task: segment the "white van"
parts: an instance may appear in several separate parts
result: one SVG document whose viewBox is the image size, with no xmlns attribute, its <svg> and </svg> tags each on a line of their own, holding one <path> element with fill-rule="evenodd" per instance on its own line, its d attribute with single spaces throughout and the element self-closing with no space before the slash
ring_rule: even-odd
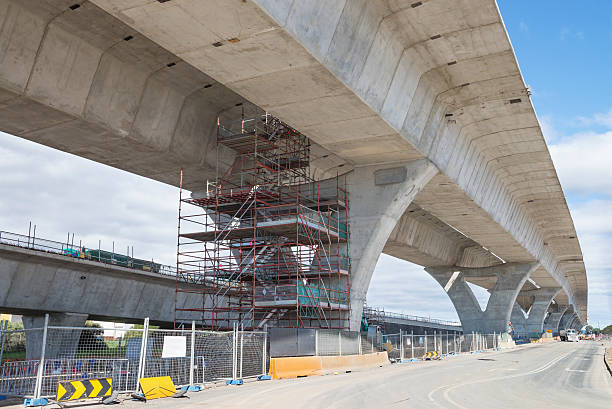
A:
<svg viewBox="0 0 612 409">
<path fill-rule="evenodd" d="M 578 342 L 578 334 L 576 330 L 574 329 L 566 329 L 566 333 L 567 341 L 570 342 Z"/>
</svg>

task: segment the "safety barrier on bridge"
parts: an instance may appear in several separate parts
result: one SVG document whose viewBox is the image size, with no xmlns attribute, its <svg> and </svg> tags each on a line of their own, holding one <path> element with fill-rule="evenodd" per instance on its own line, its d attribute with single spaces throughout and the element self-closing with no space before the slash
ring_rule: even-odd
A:
<svg viewBox="0 0 612 409">
<path fill-rule="evenodd" d="M 78 327 L 61 327 L 47 326 L 37 329 L 0 331 L 0 395 L 28 397 L 56 397 L 59 383 L 77 380 L 112 379 L 113 390 L 119 392 L 132 392 L 137 390 L 139 378 L 170 376 L 175 385 L 196 385 L 208 382 L 258 377 L 267 373 L 267 334 L 261 331 L 235 331 L 220 332 L 202 331 L 191 328 L 180 330 L 166 330 L 150 328 L 146 319 L 144 325 L 129 329 Z"/>
</svg>

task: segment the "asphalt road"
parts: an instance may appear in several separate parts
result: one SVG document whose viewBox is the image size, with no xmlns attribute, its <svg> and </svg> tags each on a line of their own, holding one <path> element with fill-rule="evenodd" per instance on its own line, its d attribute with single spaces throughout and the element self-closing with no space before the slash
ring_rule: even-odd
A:
<svg viewBox="0 0 612 409">
<path fill-rule="evenodd" d="M 604 347 L 595 342 L 567 343 L 554 343 L 523 346 L 514 350 L 451 357 L 440 361 L 399 364 L 356 372 L 288 380 L 255 382 L 248 382 L 241 386 L 221 386 L 190 394 L 190 399 L 159 399 L 143 403 L 126 400 L 121 406 L 125 409 L 165 409 L 240 408 L 255 409 L 382 408 L 502 409 L 561 408 L 612 409 L 612 379 L 603 362 Z"/>
<path fill-rule="evenodd" d="M 277 381 L 254 382 L 239 386 L 225 386 L 192 394 L 190 400 L 160 400 L 147 403 L 149 409 L 153 406 L 191 409 L 200 408 L 264 408 L 268 409 L 327 408 L 450 408 L 454 409 L 505 408 L 517 409 L 540 408 L 612 408 L 612 379 L 603 362 L 604 347 L 595 342 L 555 343 L 526 346 L 513 350 L 447 358 L 443 361 L 400 364 L 353 373 Z"/>
</svg>

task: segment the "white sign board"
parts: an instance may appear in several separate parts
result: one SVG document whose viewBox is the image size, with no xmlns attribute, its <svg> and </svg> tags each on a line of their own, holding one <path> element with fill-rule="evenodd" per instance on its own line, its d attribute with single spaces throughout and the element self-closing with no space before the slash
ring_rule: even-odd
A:
<svg viewBox="0 0 612 409">
<path fill-rule="evenodd" d="M 164 340 L 162 354 L 162 358 L 169 358 L 186 357 L 186 336 L 164 336 Z"/>
<path fill-rule="evenodd" d="M 406 338 L 406 341 L 407 345 L 411 345 L 411 339 L 410 338 Z"/>
</svg>

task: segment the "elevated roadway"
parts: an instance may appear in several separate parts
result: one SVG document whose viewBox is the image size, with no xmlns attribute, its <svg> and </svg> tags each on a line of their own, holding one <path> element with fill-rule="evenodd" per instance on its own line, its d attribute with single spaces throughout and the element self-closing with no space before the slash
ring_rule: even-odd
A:
<svg viewBox="0 0 612 409">
<path fill-rule="evenodd" d="M 318 178 L 345 172 L 351 196 L 352 259 L 351 326 L 356 328 L 376 261 L 382 252 L 426 266 L 454 302 L 465 330 L 504 331 L 516 303 L 520 304 L 526 328 L 542 329 L 550 305 L 568 307 L 572 325 L 579 326 L 587 322 L 587 281 L 581 250 L 568 207 L 495 0 L 456 1 L 452 0 L 400 1 L 367 0 L 302 1 L 296 0 L 197 1 L 117 0 L 68 1 L 6 0 L 0 4 L 2 57 L 0 64 L 0 130 L 157 180 L 176 185 L 179 168 L 185 168 L 187 188 L 201 190 L 206 179 L 214 177 L 215 157 L 223 164 L 232 160 L 232 152 L 216 151 L 214 130 L 217 116 L 236 117 L 241 109 L 269 111 L 306 134 L 313 142 L 313 168 Z M 485 312 L 476 303 L 467 282 L 483 286 L 493 294 Z M 555 294 L 544 301 L 539 291 Z"/>
</svg>

